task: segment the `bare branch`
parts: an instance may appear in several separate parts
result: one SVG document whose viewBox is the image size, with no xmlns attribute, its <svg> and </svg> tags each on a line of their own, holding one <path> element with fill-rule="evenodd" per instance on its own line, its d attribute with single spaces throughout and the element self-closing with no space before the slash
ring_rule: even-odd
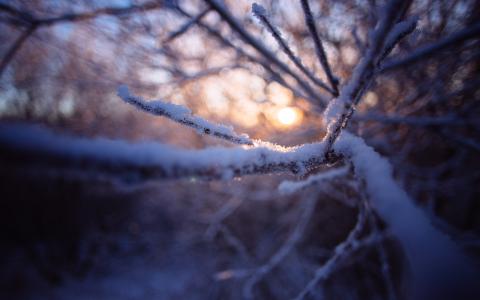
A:
<svg viewBox="0 0 480 300">
<path fill-rule="evenodd" d="M 210 8 L 206 8 L 208 9 L 205 9 L 199 14 L 193 18 L 192 18 L 183 25 L 177 30 L 169 34 L 169 36 L 162 42 L 164 43 L 168 43 L 172 41 L 183 34 L 187 32 L 192 26 L 196 24 L 210 12 Z"/>
<path fill-rule="evenodd" d="M 314 42 L 315 47 L 317 56 L 323 68 L 331 86 L 334 92 L 334 96 L 338 96 L 339 90 L 338 92 L 338 87 L 339 81 L 333 74 L 329 65 L 323 45 L 317 30 L 308 0 L 302 0 L 301 2 L 303 11 L 305 16 L 305 20 L 307 27 Z"/>
<path fill-rule="evenodd" d="M 217 233 L 217 232 L 221 230 L 221 226 L 224 220 L 236 211 L 240 206 L 243 203 L 243 199 L 236 196 L 233 196 L 231 200 L 227 202 L 212 216 L 205 234 L 207 238 L 211 240 Z"/>
<path fill-rule="evenodd" d="M 253 298 L 253 288 L 259 281 L 282 261 L 292 250 L 302 237 L 306 227 L 308 224 L 315 209 L 318 197 L 317 193 L 314 193 L 305 201 L 303 211 L 296 226 L 285 242 L 273 256 L 264 264 L 256 269 L 251 277 L 246 282 L 243 290 L 243 294 L 245 298 L 249 299 Z"/>
<path fill-rule="evenodd" d="M 322 104 L 328 102 L 317 94 L 316 94 L 311 90 L 304 90 L 308 93 L 306 94 L 303 93 L 289 84 L 285 80 L 279 72 L 275 71 L 265 59 L 260 59 L 251 55 L 243 50 L 242 48 L 236 46 L 225 37 L 217 30 L 213 28 L 201 20 L 197 20 L 197 25 L 201 28 L 205 30 L 212 36 L 225 46 L 232 48 L 236 53 L 242 57 L 244 57 L 253 62 L 261 65 L 267 72 L 271 74 L 273 80 L 274 80 L 285 87 L 293 91 L 296 96 L 301 97 L 307 99 L 313 103 L 318 103 L 319 98 Z M 177 7 L 177 11 L 184 16 L 191 18 L 194 18 L 182 9 Z"/>
<path fill-rule="evenodd" d="M 119 16 L 138 12 L 142 12 L 157 9 L 163 6 L 162 1 L 151 1 L 153 2 L 148 2 L 142 5 L 131 5 L 127 7 L 115 8 L 109 7 L 96 10 L 89 12 L 77 14 L 65 14 L 61 16 L 41 19 L 37 19 L 27 12 L 22 12 L 12 7 L 5 4 L 0 4 L 0 9 L 12 15 L 12 16 L 20 18 L 21 22 L 17 24 L 28 26 L 27 28 L 22 34 L 14 43 L 10 48 L 0 63 L 0 76 L 2 75 L 5 68 L 30 35 L 39 27 L 48 26 L 63 22 L 72 22 L 89 20 L 104 15 Z"/>
<path fill-rule="evenodd" d="M 304 65 L 299 57 L 295 55 L 281 35 L 277 28 L 275 28 L 268 18 L 264 8 L 258 4 L 252 3 L 252 9 L 253 15 L 264 25 L 271 34 L 278 44 L 283 51 L 292 62 L 313 82 L 318 86 L 322 88 L 332 94 L 336 96 L 336 92 L 327 86 L 323 81 L 318 78 Z"/>
<path fill-rule="evenodd" d="M 358 240 L 360 234 L 366 224 L 367 216 L 364 204 L 359 207 L 356 224 L 344 241 L 336 246 L 332 256 L 319 268 L 315 272 L 314 276 L 300 293 L 294 298 L 297 300 L 301 300 L 311 292 L 319 282 L 328 278 L 338 265 L 341 260 L 353 253 L 358 249 L 364 246 L 364 242 L 370 244 L 371 242 L 375 243 L 379 241 L 382 236 L 377 234 L 371 236 L 361 241 Z"/>
<path fill-rule="evenodd" d="M 34 20 L 34 23 L 36 23 L 40 26 L 49 26 L 58 23 L 65 22 L 69 22 L 84 21 L 96 18 L 100 16 L 108 15 L 111 16 L 119 16 L 158 9 L 164 6 L 163 1 L 152 1 L 139 5 L 133 4 L 126 7 L 108 7 L 95 10 L 88 12 L 76 14 L 66 14 L 56 17 Z"/>
<path fill-rule="evenodd" d="M 19 10 L 14 7 L 4 3 L 0 3 L 0 11 L 6 12 L 7 13 L 14 18 L 21 20 L 15 24 L 22 25 L 27 25 L 31 24 L 34 19 L 34 17 L 28 12 Z M 10 23 L 14 23 L 14 19 L 13 18 Z"/>
<path fill-rule="evenodd" d="M 7 52 L 2 59 L 0 65 L 0 76 L 2 75 L 5 69 L 10 62 L 13 58 L 16 53 L 22 46 L 29 36 L 33 34 L 37 28 L 37 26 L 32 25 L 23 31 L 20 35 L 10 47 Z"/>
<path fill-rule="evenodd" d="M 385 62 L 380 71 L 382 72 L 386 72 L 402 67 L 415 63 L 425 58 L 435 55 L 439 53 L 444 49 L 453 46 L 457 45 L 469 39 L 475 38 L 480 36 L 480 22 L 477 22 L 469 27 L 458 32 L 454 33 L 449 36 L 431 44 L 421 47 L 415 50 L 407 56 L 403 58 L 395 59 Z"/>
<path fill-rule="evenodd" d="M 424 127 L 435 126 L 467 126 L 470 122 L 458 116 L 453 115 L 439 116 L 410 116 L 388 115 L 377 114 L 371 113 L 366 113 L 368 114 L 355 115 L 354 120 L 362 122 L 367 121 L 371 121 L 380 122 L 386 124 L 400 124 L 404 125 Z"/>
<path fill-rule="evenodd" d="M 379 65 L 390 53 L 397 44 L 405 37 L 414 31 L 417 25 L 418 17 L 415 16 L 403 21 L 396 24 L 386 38 L 386 39 L 382 55 L 379 57 L 377 64 Z"/>
<path fill-rule="evenodd" d="M 323 102 L 323 98 L 319 98 L 317 93 L 312 89 L 308 83 L 301 78 L 294 72 L 285 64 L 278 59 L 272 52 L 265 47 L 263 43 L 255 38 L 247 32 L 244 28 L 228 10 L 222 5 L 217 2 L 217 0 L 205 0 L 222 18 L 226 22 L 227 22 L 232 29 L 237 32 L 240 37 L 248 44 L 254 48 L 260 53 L 269 61 L 275 65 L 283 71 L 293 77 L 304 90 L 314 98 L 318 99 L 319 102 L 317 104 L 324 108 L 325 103 Z"/>
</svg>

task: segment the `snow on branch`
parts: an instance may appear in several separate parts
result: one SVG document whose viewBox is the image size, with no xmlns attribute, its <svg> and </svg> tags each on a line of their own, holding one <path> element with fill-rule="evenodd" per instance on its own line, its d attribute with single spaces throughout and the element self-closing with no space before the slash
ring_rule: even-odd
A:
<svg viewBox="0 0 480 300">
<path fill-rule="evenodd" d="M 281 193 L 286 194 L 292 194 L 299 190 L 303 189 L 307 187 L 324 181 L 328 181 L 338 177 L 344 176 L 348 174 L 348 167 L 344 166 L 339 168 L 333 169 L 317 174 L 309 176 L 307 179 L 300 181 L 284 181 L 280 184 L 278 188 Z"/>
<path fill-rule="evenodd" d="M 44 128 L 25 125 L 0 125 L 0 151 L 15 158 L 21 163 L 31 163 L 31 167 L 38 167 L 67 172 L 72 171 L 92 176 L 106 177 L 123 181 L 131 181 L 136 182 L 157 179 L 172 179 L 196 177 L 206 179 L 229 179 L 235 176 L 284 172 L 290 172 L 294 174 L 301 174 L 327 163 L 322 155 L 324 145 L 322 142 L 293 147 L 284 147 L 259 141 L 256 147 L 212 147 L 199 150 L 188 150 L 153 142 L 145 142 L 133 143 L 125 141 L 101 138 L 91 139 L 67 136 L 58 134 Z"/>
<path fill-rule="evenodd" d="M 394 0 L 389 2 L 385 8 L 380 20 L 375 29 L 371 34 L 370 43 L 365 55 L 355 68 L 349 81 L 342 89 L 339 97 L 331 101 L 324 113 L 324 118 L 327 125 L 327 133 L 324 140 L 326 142 L 325 155 L 330 155 L 333 145 L 343 129 L 347 126 L 349 120 L 353 114 L 356 106 L 371 83 L 382 59 L 385 55 L 385 46 L 389 47 L 393 50 L 393 45 L 386 45 L 390 32 L 392 40 L 398 41 L 397 37 L 406 32 L 406 30 L 411 27 L 400 25 L 393 30 L 394 26 L 394 21 L 402 9 L 404 5 L 403 1 L 398 0 Z"/>
<path fill-rule="evenodd" d="M 320 87 L 324 89 L 332 94 L 336 94 L 334 90 L 333 90 L 328 86 L 321 80 L 314 75 L 302 62 L 300 58 L 294 54 L 287 43 L 283 38 L 281 34 L 277 28 L 273 26 L 273 25 L 268 18 L 265 8 L 257 3 L 252 3 L 252 12 L 255 17 L 263 24 L 273 37 L 278 44 L 282 50 L 295 65 L 313 82 Z"/>
<path fill-rule="evenodd" d="M 411 267 L 416 293 L 432 293 L 431 289 L 440 284 L 444 290 L 449 290 L 467 286 L 474 283 L 479 274 L 474 270 L 471 263 L 452 240 L 433 226 L 425 213 L 418 207 L 414 203 L 403 189 L 394 181 L 392 168 L 390 164 L 370 147 L 360 137 L 356 137 L 344 131 L 341 136 L 335 144 L 335 150 L 353 163 L 355 174 L 365 180 L 367 193 L 374 209 L 387 224 L 390 230 L 402 244 Z"/>
<path fill-rule="evenodd" d="M 159 100 L 153 101 L 146 101 L 139 97 L 130 94 L 127 86 L 120 86 L 118 89 L 118 96 L 127 103 L 133 105 L 142 110 L 158 116 L 163 116 L 178 123 L 196 129 L 199 134 L 211 135 L 215 137 L 229 141 L 233 143 L 252 146 L 255 143 L 245 134 L 240 135 L 234 132 L 232 127 L 218 124 L 212 123 L 197 116 L 192 115 L 191 111 L 187 108 L 183 106 L 165 102 Z"/>
<path fill-rule="evenodd" d="M 383 52 L 380 58 L 377 63 L 378 66 L 390 53 L 398 42 L 408 35 L 414 31 L 416 27 L 418 22 L 418 16 L 413 16 L 404 21 L 397 23 L 392 29 L 386 38 Z"/>
</svg>

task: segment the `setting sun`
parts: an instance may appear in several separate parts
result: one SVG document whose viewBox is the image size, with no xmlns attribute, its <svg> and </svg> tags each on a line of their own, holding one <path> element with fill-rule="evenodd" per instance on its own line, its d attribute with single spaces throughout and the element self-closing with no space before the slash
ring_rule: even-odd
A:
<svg viewBox="0 0 480 300">
<path fill-rule="evenodd" d="M 291 107 L 287 107 L 280 109 L 277 113 L 277 118 L 278 120 L 282 125 L 289 126 L 293 125 L 299 122 L 301 117 L 301 112 L 300 114 L 299 109 Z"/>
</svg>

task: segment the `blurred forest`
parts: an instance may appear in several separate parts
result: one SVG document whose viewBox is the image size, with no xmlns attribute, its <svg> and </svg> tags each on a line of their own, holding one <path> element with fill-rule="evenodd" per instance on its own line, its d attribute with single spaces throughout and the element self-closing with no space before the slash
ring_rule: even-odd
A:
<svg viewBox="0 0 480 300">
<path fill-rule="evenodd" d="M 136 143 L 151 141 L 192 150 L 216 146 L 231 147 L 230 143 L 132 107 L 117 97 L 117 87 L 126 83 L 136 95 L 188 107 L 196 115 L 217 123 L 228 124 L 254 138 L 289 147 L 319 141 L 327 133 L 324 109 L 343 89 L 359 62 L 368 52 L 372 29 L 378 24 L 388 0 L 257 0 L 256 17 L 252 13 L 252 1 L 242 0 L 95 0 L 5 0 L 0 2 L 0 204 L 0 298 L 5 299 L 348 299 L 409 299 L 408 279 L 411 273 L 399 242 L 388 230 L 384 220 L 374 212 L 357 234 L 363 237 L 374 231 L 382 232 L 382 240 L 358 246 L 347 255 L 335 256 L 362 216 L 361 202 L 365 195 L 349 174 L 286 194 L 277 188 L 285 180 L 295 181 L 326 169 L 309 170 L 306 174 L 258 174 L 213 180 L 190 176 L 177 179 L 139 178 L 91 174 L 80 161 L 73 170 L 48 160 L 39 162 L 37 156 L 15 150 L 4 136 L 14 128 L 40 128 L 56 134 L 90 139 L 105 138 Z M 395 179 L 428 217 L 434 227 L 454 241 L 478 271 L 480 267 L 480 6 L 479 0 L 414 0 L 403 6 L 397 21 L 416 20 L 416 28 L 401 36 L 374 73 L 376 77 L 364 91 L 347 128 L 359 136 L 392 164 Z M 328 63 L 326 68 L 306 15 L 304 3 L 308 3 Z M 327 263 L 333 265 L 327 275 L 302 294 L 318 268 Z M 273 30 L 287 43 L 287 51 L 272 34 Z"/>
</svg>

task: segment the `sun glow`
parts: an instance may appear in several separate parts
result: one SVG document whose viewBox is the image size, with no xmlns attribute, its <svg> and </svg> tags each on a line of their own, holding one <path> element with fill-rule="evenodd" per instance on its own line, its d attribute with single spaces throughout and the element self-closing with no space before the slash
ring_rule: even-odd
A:
<svg viewBox="0 0 480 300">
<path fill-rule="evenodd" d="M 296 124 L 300 122 L 301 117 L 301 113 L 298 108 L 290 107 L 284 107 L 278 111 L 276 115 L 277 119 L 282 125 L 287 126 L 291 126 Z"/>
</svg>

